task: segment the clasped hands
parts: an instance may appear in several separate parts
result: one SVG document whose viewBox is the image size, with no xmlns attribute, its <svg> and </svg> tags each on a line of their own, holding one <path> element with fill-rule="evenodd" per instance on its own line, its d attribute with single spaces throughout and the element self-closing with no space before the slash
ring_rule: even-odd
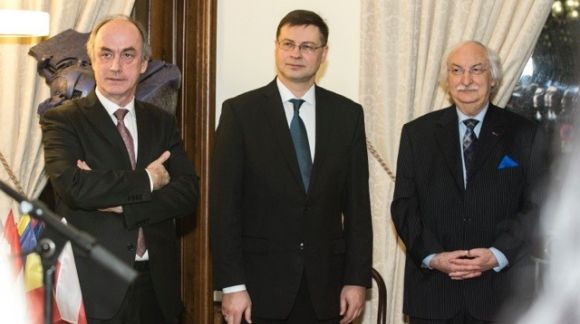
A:
<svg viewBox="0 0 580 324">
<path fill-rule="evenodd" d="M 452 280 L 461 280 L 473 278 L 481 276 L 482 273 L 495 267 L 499 264 L 490 249 L 484 248 L 475 248 L 477 249 L 465 250 L 461 250 L 439 253 L 434 256 L 430 262 L 429 266 L 432 268 L 442 272 L 447 273 Z"/>
<path fill-rule="evenodd" d="M 171 178 L 168 172 L 163 163 L 168 160 L 171 155 L 169 151 L 164 151 L 157 159 L 149 164 L 146 168 L 151 178 L 151 181 L 153 185 L 153 190 L 158 190 L 162 188 L 170 182 Z M 113 206 L 98 210 L 103 211 L 117 213 L 123 213 L 123 206 Z M 90 166 L 83 160 L 77 160 L 77 167 L 82 170 L 88 171 L 92 170 Z"/>
</svg>

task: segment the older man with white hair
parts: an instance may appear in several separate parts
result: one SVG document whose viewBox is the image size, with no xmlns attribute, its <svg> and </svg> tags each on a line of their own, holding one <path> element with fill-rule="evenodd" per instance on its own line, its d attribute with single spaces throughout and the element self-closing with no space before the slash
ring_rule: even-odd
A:
<svg viewBox="0 0 580 324">
<path fill-rule="evenodd" d="M 514 280 L 526 263 L 531 230 L 535 223 L 538 203 L 533 190 L 545 167 L 545 141 L 540 128 L 531 121 L 493 105 L 490 100 L 501 79 L 501 69 L 496 53 L 477 41 L 468 41 L 459 44 L 448 51 L 443 63 L 444 74 L 443 85 L 447 89 L 454 104 L 448 108 L 432 112 L 405 125 L 402 131 L 394 196 L 391 210 L 396 229 L 406 247 L 407 257 L 405 277 L 404 312 L 409 315 L 411 324 L 434 323 L 494 323 Z"/>
</svg>

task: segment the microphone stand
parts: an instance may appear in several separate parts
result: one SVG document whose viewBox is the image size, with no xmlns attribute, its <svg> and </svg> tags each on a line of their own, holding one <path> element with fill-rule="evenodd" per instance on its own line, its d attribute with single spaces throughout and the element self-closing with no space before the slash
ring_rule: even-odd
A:
<svg viewBox="0 0 580 324">
<path fill-rule="evenodd" d="M 56 268 L 56 263 L 66 241 L 70 241 L 73 245 L 102 266 L 126 282 L 131 283 L 137 276 L 137 272 L 103 247 L 96 242 L 95 238 L 88 234 L 75 228 L 74 226 L 65 224 L 60 221 L 60 217 L 49 209 L 45 204 L 37 200 L 31 201 L 24 196 L 0 180 L 0 190 L 19 202 L 20 212 L 24 214 L 28 214 L 32 217 L 44 222 L 48 228 L 58 235 L 60 240 L 53 240 L 49 238 L 44 238 L 39 241 L 37 245 L 36 250 L 41 257 L 44 274 L 43 278 L 44 290 L 44 324 L 51 324 L 52 318 L 52 291 L 54 283 L 54 276 Z"/>
<path fill-rule="evenodd" d="M 56 270 L 56 263 L 63 248 L 63 242 L 57 243 L 51 239 L 47 238 L 43 238 L 38 242 L 35 250 L 41 258 L 41 262 L 43 270 L 43 283 L 44 291 L 43 316 L 45 324 L 52 324 L 52 292 L 54 285 L 54 281 Z M 21 212 L 23 213 L 21 208 Z"/>
</svg>

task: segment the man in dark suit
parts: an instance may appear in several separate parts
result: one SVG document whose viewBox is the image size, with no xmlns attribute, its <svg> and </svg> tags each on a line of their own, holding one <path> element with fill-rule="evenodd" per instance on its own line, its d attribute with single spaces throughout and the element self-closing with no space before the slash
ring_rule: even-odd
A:
<svg viewBox="0 0 580 324">
<path fill-rule="evenodd" d="M 250 322 L 255 323 L 349 323 L 360 314 L 364 306 L 365 291 L 371 284 L 372 235 L 368 183 L 368 165 L 362 107 L 346 98 L 315 85 L 315 76 L 327 53 L 328 27 L 318 15 L 310 11 L 296 10 L 286 15 L 278 26 L 275 45 L 277 78 L 267 85 L 224 102 L 215 142 L 211 196 L 211 227 L 215 288 L 223 290 L 222 312 L 228 323 Z"/>
<path fill-rule="evenodd" d="M 179 296 L 178 265 L 175 218 L 193 214 L 198 194 L 196 173 L 184 150 L 174 117 L 159 108 L 135 100 L 135 91 L 140 73 L 145 71 L 150 53 L 143 28 L 136 22 L 125 16 L 114 16 L 104 20 L 96 26 L 90 36 L 87 46 L 96 82 L 96 89 L 86 97 L 48 111 L 41 120 L 47 172 L 56 194 L 57 212 L 78 228 L 91 234 L 106 248 L 139 271 L 139 276 L 130 286 L 94 264 L 85 255 L 75 255 L 88 323 L 175 323 L 182 307 Z"/>
<path fill-rule="evenodd" d="M 490 104 L 491 93 L 498 87 L 501 77 L 500 65 L 496 54 L 477 41 L 467 41 L 450 50 L 444 63 L 443 79 L 454 103 L 451 107 L 430 113 L 405 125 L 402 131 L 394 196 L 391 208 L 393 220 L 407 251 L 404 300 L 404 312 L 410 316 L 410 323 L 488 323 L 494 321 L 514 279 L 528 261 L 526 257 L 530 246 L 529 238 L 538 207 L 534 187 L 545 168 L 545 140 L 537 125 L 515 114 Z"/>
</svg>

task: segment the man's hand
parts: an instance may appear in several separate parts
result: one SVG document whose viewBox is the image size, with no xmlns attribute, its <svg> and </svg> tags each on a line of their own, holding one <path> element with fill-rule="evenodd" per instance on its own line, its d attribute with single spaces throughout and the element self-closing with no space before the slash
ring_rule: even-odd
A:
<svg viewBox="0 0 580 324">
<path fill-rule="evenodd" d="M 467 251 L 467 257 L 459 259 L 453 261 L 456 265 L 462 267 L 466 269 L 471 269 L 471 271 L 466 273 L 461 271 L 457 272 L 453 272 L 449 273 L 451 278 L 457 280 L 467 279 L 479 276 L 482 273 L 491 269 L 492 269 L 498 265 L 497 259 L 490 249 L 486 248 L 475 248 Z"/>
<path fill-rule="evenodd" d="M 481 275 L 479 268 L 470 263 L 462 262 L 469 259 L 469 251 L 465 250 L 458 250 L 456 251 L 437 253 L 432 259 L 429 265 L 432 268 L 445 273 L 449 275 L 452 280 L 459 280 L 477 277 Z"/>
<path fill-rule="evenodd" d="M 77 166 L 79 169 L 87 171 L 91 171 L 92 170 L 86 162 L 82 160 L 77 160 Z"/>
<path fill-rule="evenodd" d="M 164 151 L 159 158 L 149 164 L 146 168 L 151 176 L 153 184 L 153 190 L 157 190 L 162 188 L 170 182 L 170 176 L 168 172 L 164 166 L 163 163 L 169 159 L 170 155 L 170 151 Z"/>
<path fill-rule="evenodd" d="M 252 323 L 251 318 L 251 300 L 249 295 L 247 291 L 238 291 L 240 292 L 227 293 L 223 294 L 222 301 L 222 313 L 227 324 L 237 324 L 241 323 L 242 315 L 247 323 Z"/>
<path fill-rule="evenodd" d="M 350 323 L 359 316 L 362 312 L 364 308 L 364 304 L 366 292 L 366 288 L 361 286 L 349 285 L 345 285 L 342 289 L 340 296 L 340 314 L 342 317 L 340 324 Z"/>
<path fill-rule="evenodd" d="M 123 206 L 113 206 L 115 207 L 110 207 L 106 208 L 98 209 L 99 211 L 115 213 L 118 214 L 122 214 L 123 212 Z"/>
<path fill-rule="evenodd" d="M 113 206 L 111 207 L 103 208 L 97 210 L 101 211 L 114 213 L 121 214 L 123 213 L 123 207 L 121 206 Z M 85 161 L 81 160 L 77 160 L 77 167 L 82 170 L 89 171 L 93 170 L 90 167 Z"/>
</svg>

